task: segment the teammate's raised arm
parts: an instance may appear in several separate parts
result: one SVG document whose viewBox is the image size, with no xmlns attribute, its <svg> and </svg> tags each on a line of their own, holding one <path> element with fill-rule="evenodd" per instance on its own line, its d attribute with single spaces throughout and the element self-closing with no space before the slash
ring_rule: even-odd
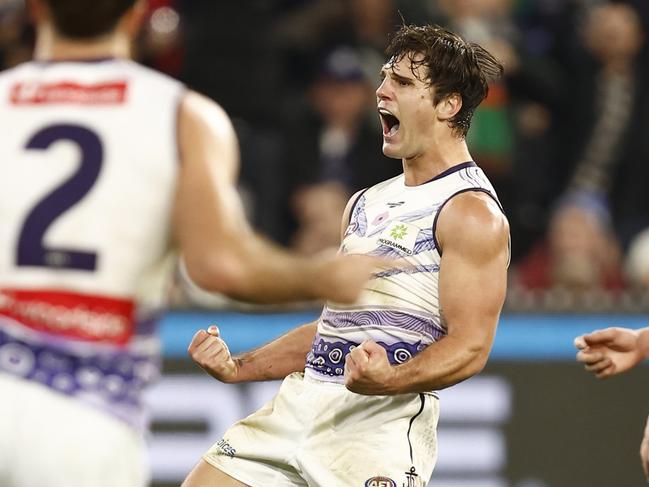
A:
<svg viewBox="0 0 649 487">
<path fill-rule="evenodd" d="M 179 124 L 179 140 L 182 159 L 175 206 L 174 227 L 188 272 L 195 283 L 206 290 L 217 291 L 239 299 L 261 302 L 273 302 L 303 299 L 325 298 L 343 302 L 353 301 L 376 266 L 376 262 L 369 258 L 338 256 L 301 257 L 289 254 L 254 232 L 247 222 L 235 185 L 235 179 L 238 169 L 238 150 L 236 138 L 229 119 L 220 107 L 210 100 L 195 93 L 188 93 L 182 102 Z"/>
</svg>

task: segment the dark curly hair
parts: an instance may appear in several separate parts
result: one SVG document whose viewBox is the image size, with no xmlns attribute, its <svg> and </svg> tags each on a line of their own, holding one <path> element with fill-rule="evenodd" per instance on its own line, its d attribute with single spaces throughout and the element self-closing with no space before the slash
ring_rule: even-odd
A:
<svg viewBox="0 0 649 487">
<path fill-rule="evenodd" d="M 137 0 L 45 0 L 52 14 L 54 25 L 57 31 L 65 37 L 73 39 L 88 39 L 101 36 L 113 30 L 124 13 L 135 4 Z"/>
<path fill-rule="evenodd" d="M 413 75 L 421 79 L 416 70 L 422 66 L 426 68 L 423 81 L 435 89 L 434 104 L 438 103 L 446 97 L 454 93 L 460 94 L 462 101 L 462 108 L 449 122 L 459 135 L 465 136 L 468 132 L 473 114 L 476 108 L 488 94 L 488 83 L 502 76 L 504 69 L 502 64 L 479 44 L 466 42 L 458 35 L 437 25 L 403 25 L 391 38 L 386 51 L 388 58 L 388 66 L 393 66 L 407 56 L 410 61 Z"/>
</svg>

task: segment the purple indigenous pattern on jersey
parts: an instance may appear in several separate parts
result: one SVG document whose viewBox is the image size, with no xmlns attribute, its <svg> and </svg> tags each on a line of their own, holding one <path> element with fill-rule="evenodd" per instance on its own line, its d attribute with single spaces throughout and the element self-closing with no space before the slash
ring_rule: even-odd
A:
<svg viewBox="0 0 649 487">
<path fill-rule="evenodd" d="M 357 202 L 353 210 L 352 216 L 350 220 L 350 225 L 348 229 L 348 233 L 355 233 L 360 236 L 365 236 L 367 229 L 367 218 L 365 210 L 365 205 L 366 199 L 364 195 L 362 195 Z"/>
<path fill-rule="evenodd" d="M 433 340 L 439 340 L 446 334 L 445 330 L 431 318 L 397 310 L 375 310 L 353 311 L 333 311 L 326 306 L 321 317 L 322 324 L 334 328 L 351 328 L 355 330 L 360 330 L 370 328 L 386 328 L 393 327 L 405 330 L 416 332 L 426 336 Z"/>
<path fill-rule="evenodd" d="M 435 273 L 439 271 L 439 266 L 436 264 L 432 264 L 428 265 L 421 265 L 405 268 L 395 268 L 377 273 L 372 278 L 377 278 L 390 277 L 395 275 L 404 274 L 413 274 L 431 272 Z"/>
<path fill-rule="evenodd" d="M 88 345 L 88 353 L 77 353 L 65 340 L 50 338 L 43 334 L 36 340 L 18 338 L 0 329 L 0 371 L 25 379 L 38 382 L 62 394 L 84 398 L 139 429 L 145 426 L 142 412 L 141 395 L 142 389 L 159 375 L 159 366 L 157 358 L 147 355 L 140 355 L 124 350 L 117 349 L 89 352 L 93 345 Z"/>
<path fill-rule="evenodd" d="M 342 377 L 344 374 L 344 369 L 345 357 L 355 348 L 361 344 L 345 340 L 340 340 L 331 342 L 324 339 L 317 333 L 312 348 L 307 357 L 306 367 L 311 369 L 317 373 L 329 376 L 337 376 Z M 413 343 L 399 342 L 389 345 L 380 341 L 376 342 L 386 350 L 389 362 L 393 365 L 401 364 L 406 362 L 427 346 L 420 341 Z"/>
</svg>

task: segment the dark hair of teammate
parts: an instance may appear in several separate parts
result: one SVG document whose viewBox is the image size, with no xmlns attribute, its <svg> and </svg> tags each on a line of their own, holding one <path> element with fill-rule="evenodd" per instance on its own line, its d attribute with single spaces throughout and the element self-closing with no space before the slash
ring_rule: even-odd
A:
<svg viewBox="0 0 649 487">
<path fill-rule="evenodd" d="M 51 12 L 55 28 L 60 35 L 72 39 L 88 39 L 98 37 L 109 33 L 113 30 L 124 13 L 135 4 L 137 0 L 44 0 Z"/>
</svg>

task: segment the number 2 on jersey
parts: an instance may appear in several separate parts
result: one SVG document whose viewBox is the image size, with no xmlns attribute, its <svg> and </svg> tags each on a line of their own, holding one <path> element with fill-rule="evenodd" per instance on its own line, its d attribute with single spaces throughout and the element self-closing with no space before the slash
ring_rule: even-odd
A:
<svg viewBox="0 0 649 487">
<path fill-rule="evenodd" d="M 103 145 L 96 133 L 82 126 L 69 124 L 50 125 L 40 130 L 31 137 L 25 146 L 26 150 L 45 150 L 58 141 L 66 140 L 74 143 L 80 148 L 81 160 L 77 171 L 61 184 L 39 201 L 29 212 L 24 222 L 19 236 L 16 260 L 17 266 L 30 266 L 91 271 L 95 270 L 97 265 L 97 252 L 50 247 L 46 247 L 43 240 L 47 229 L 55 220 L 81 200 L 91 190 L 99 175 L 103 160 Z"/>
</svg>

